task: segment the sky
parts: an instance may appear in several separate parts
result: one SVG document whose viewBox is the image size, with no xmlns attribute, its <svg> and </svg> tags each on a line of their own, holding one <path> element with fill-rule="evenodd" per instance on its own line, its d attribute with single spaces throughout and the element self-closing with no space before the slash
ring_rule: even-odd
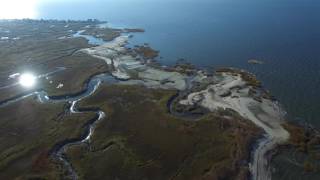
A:
<svg viewBox="0 0 320 180">
<path fill-rule="evenodd" d="M 36 11 L 37 2 L 38 0 L 0 0 L 0 19 L 12 19 L 31 18 L 35 18 L 37 15 L 37 9 Z"/>
<path fill-rule="evenodd" d="M 110 3 L 110 5 L 114 4 L 129 3 L 137 3 L 146 2 L 150 3 L 155 2 L 155 3 L 164 2 L 181 2 L 181 3 L 189 1 L 193 1 L 197 2 L 204 1 L 208 1 L 210 0 L 0 0 L 0 19 L 11 19 L 32 18 L 37 18 L 38 16 L 38 9 L 40 6 L 53 4 L 70 3 L 95 3 L 97 2 Z M 210 1 L 215 1 L 218 2 L 222 0 L 212 0 Z"/>
<path fill-rule="evenodd" d="M 37 18 L 38 14 L 39 6 L 47 4 L 58 3 L 77 3 L 84 2 L 103 1 L 101 0 L 0 0 L 0 19 L 12 19 L 33 18 Z M 105 0 L 108 1 L 115 1 L 113 0 Z M 126 1 L 131 1 L 129 0 L 123 0 Z M 124 1 L 122 0 L 117 0 L 120 1 Z"/>
</svg>

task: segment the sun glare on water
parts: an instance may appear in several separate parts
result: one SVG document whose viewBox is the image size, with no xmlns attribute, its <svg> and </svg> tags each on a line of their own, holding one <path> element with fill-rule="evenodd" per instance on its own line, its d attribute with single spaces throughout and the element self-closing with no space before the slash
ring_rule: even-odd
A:
<svg viewBox="0 0 320 180">
<path fill-rule="evenodd" d="M 36 76 L 32 75 L 34 74 L 28 73 L 23 73 L 25 74 L 21 74 L 21 76 L 19 78 L 19 84 L 24 87 L 29 88 L 33 87 L 36 83 Z"/>
<path fill-rule="evenodd" d="M 0 19 L 13 19 L 32 18 L 36 18 L 37 13 L 36 9 L 37 1 L 39 0 L 0 0 Z"/>
</svg>

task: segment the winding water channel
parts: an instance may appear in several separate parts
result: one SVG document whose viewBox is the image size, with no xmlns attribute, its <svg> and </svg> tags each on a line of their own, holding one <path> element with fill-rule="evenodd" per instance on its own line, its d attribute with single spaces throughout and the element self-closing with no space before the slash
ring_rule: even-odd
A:
<svg viewBox="0 0 320 180">
<path fill-rule="evenodd" d="M 107 81 L 110 83 L 117 81 L 113 77 L 107 74 L 100 74 L 91 78 L 88 82 L 84 91 L 75 95 L 67 95 L 50 97 L 44 90 L 35 90 L 4 101 L 0 102 L 0 108 L 20 101 L 29 97 L 36 96 L 40 104 L 41 103 L 69 103 L 70 105 L 69 111 L 73 114 L 92 112 L 96 113 L 96 116 L 92 119 L 88 121 L 84 129 L 86 130 L 83 133 L 80 138 L 74 139 L 68 139 L 57 144 L 51 149 L 50 154 L 52 157 L 62 162 L 70 177 L 74 180 L 78 179 L 77 173 L 74 170 L 72 166 L 65 156 L 65 151 L 71 146 L 89 142 L 93 133 L 97 123 L 101 120 L 105 118 L 106 114 L 102 111 L 98 109 L 78 109 L 76 106 L 78 102 L 85 98 L 90 96 L 97 90 L 101 83 Z M 38 77 L 45 77 L 45 74 Z"/>
<path fill-rule="evenodd" d="M 67 139 L 63 141 L 58 143 L 52 147 L 50 152 L 50 156 L 58 160 L 62 163 L 70 178 L 74 180 L 78 180 L 78 176 L 71 164 L 68 160 L 65 154 L 66 150 L 70 147 L 76 145 L 89 142 L 94 132 L 97 123 L 105 118 L 106 113 L 97 108 L 82 109 L 78 109 L 76 106 L 79 101 L 90 96 L 95 93 L 98 88 L 103 82 L 107 82 L 111 84 L 119 81 L 109 74 L 102 73 L 97 75 L 90 78 L 87 82 L 84 90 L 78 93 L 69 95 L 55 96 L 49 96 L 45 90 L 39 89 L 35 89 L 19 95 L 15 97 L 4 100 L 0 102 L 0 108 L 20 101 L 25 99 L 29 97 L 36 96 L 39 103 L 70 103 L 69 112 L 72 114 L 78 114 L 92 112 L 97 115 L 92 119 L 87 122 L 81 137 L 74 139 Z M 89 44 L 93 45 L 97 45 L 102 43 L 100 39 L 96 39 L 94 36 L 79 35 L 83 32 L 81 30 L 74 35 L 74 37 L 82 37 L 87 39 Z M 47 77 L 54 74 L 67 69 L 64 67 L 57 67 L 56 70 L 43 74 L 37 76 L 38 79 Z M 18 86 L 20 83 L 15 83 L 13 84 L 0 87 L 0 89 L 6 89 L 14 86 Z"/>
<path fill-rule="evenodd" d="M 0 108 L 22 100 L 32 96 L 36 96 L 40 103 L 70 103 L 69 112 L 72 114 L 78 114 L 92 112 L 97 115 L 86 123 L 85 130 L 79 138 L 73 139 L 67 139 L 57 144 L 51 149 L 50 154 L 53 158 L 58 160 L 63 163 L 65 169 L 68 173 L 69 177 L 74 180 L 78 180 L 78 176 L 65 154 L 66 150 L 71 146 L 78 145 L 82 143 L 88 143 L 90 140 L 98 122 L 104 119 L 106 115 L 106 113 L 97 108 L 83 109 L 77 108 L 77 103 L 83 99 L 88 97 L 95 93 L 96 91 L 103 82 L 114 83 L 121 81 L 112 75 L 106 74 L 100 74 L 90 78 L 87 82 L 84 90 L 76 94 L 59 96 L 49 96 L 45 90 L 37 89 L 26 93 L 0 102 Z M 250 109 L 247 100 L 236 102 L 232 101 L 234 106 L 228 102 L 221 101 L 223 106 L 227 105 L 234 109 L 240 108 L 239 114 L 248 119 L 252 120 L 258 126 L 265 130 L 269 136 L 268 135 L 258 141 L 257 148 L 252 149 L 251 170 L 253 179 L 261 180 L 259 179 L 267 180 L 272 178 L 269 170 L 268 160 L 266 156 L 268 151 L 272 150 L 277 144 L 285 140 L 287 133 L 282 131 L 282 127 L 279 127 L 278 121 L 274 122 L 274 127 L 270 128 L 263 124 L 261 120 L 265 119 L 267 116 L 262 118 L 255 115 Z M 100 39 L 92 40 L 96 38 L 92 36 L 82 36 L 80 31 L 75 34 L 75 37 L 82 37 L 87 39 L 89 44 L 93 42 L 100 42 L 98 43 L 94 43 L 93 45 L 101 44 Z M 180 90 L 179 92 L 188 94 L 192 84 L 192 77 L 188 77 L 184 78 L 182 77 L 185 82 L 186 86 L 185 90 Z M 172 111 L 172 101 L 179 96 L 178 94 L 169 100 L 167 104 L 169 112 L 175 115 L 181 116 L 181 114 L 177 114 Z M 63 67 L 58 67 L 55 71 L 44 74 L 38 76 L 38 78 L 43 78 L 66 69 Z M 247 113 L 242 112 L 244 106 Z M 231 81 L 232 86 L 233 84 L 238 81 Z M 220 103 L 216 100 L 211 103 Z M 227 87 L 224 89 L 231 89 Z M 0 87 L 0 88 L 7 88 L 5 87 Z"/>
</svg>

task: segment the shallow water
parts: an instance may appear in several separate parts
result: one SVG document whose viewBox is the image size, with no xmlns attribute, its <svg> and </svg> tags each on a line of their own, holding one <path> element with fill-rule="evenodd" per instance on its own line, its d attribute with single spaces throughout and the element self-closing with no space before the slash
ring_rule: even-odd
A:
<svg viewBox="0 0 320 180">
<path fill-rule="evenodd" d="M 99 38 L 95 38 L 95 37 L 88 35 L 86 35 L 80 34 L 84 32 L 84 30 L 80 30 L 82 31 L 79 31 L 72 36 L 75 37 L 82 37 L 86 39 L 87 39 L 88 43 L 88 44 L 95 45 L 101 45 L 105 43 L 103 39 Z"/>
<path fill-rule="evenodd" d="M 316 180 L 320 179 L 320 173 L 305 173 L 304 170 L 305 162 L 311 160 L 302 153 L 294 150 L 290 149 L 285 152 L 282 152 L 277 156 L 273 159 L 273 179 L 287 179 L 312 180 Z M 319 165 L 320 161 L 310 161 L 313 163 Z"/>
</svg>

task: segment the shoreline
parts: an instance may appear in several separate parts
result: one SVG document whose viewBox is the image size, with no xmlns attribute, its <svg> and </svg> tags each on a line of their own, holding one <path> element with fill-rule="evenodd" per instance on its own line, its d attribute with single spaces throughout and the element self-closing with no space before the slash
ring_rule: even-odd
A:
<svg viewBox="0 0 320 180">
<path fill-rule="evenodd" d="M 209 100 L 212 98 L 208 90 L 206 92 L 202 91 L 189 94 L 189 100 L 180 101 L 180 104 L 185 105 L 192 105 L 197 104 L 206 108 L 212 111 L 214 111 L 221 107 L 224 109 L 229 108 L 233 109 L 243 117 L 250 120 L 267 133 L 266 140 L 262 140 L 255 150 L 254 159 L 251 165 L 251 172 L 254 179 L 271 179 L 271 173 L 269 170 L 268 161 L 265 157 L 270 150 L 274 149 L 276 145 L 285 143 L 289 138 L 289 133 L 282 128 L 283 118 L 281 107 L 280 107 L 274 102 L 262 97 L 261 102 L 257 102 L 255 99 L 249 100 L 251 99 L 245 98 L 236 102 L 231 98 L 225 103 L 217 103 Z M 119 36 L 110 44 L 106 44 L 96 47 L 89 48 L 82 51 L 94 57 L 105 60 L 108 65 L 112 65 L 114 70 L 112 74 L 120 79 L 125 79 L 126 81 L 121 84 L 134 85 L 136 84 L 145 86 L 149 88 L 177 89 L 179 91 L 185 91 L 188 87 L 184 84 L 188 76 L 175 72 L 176 71 L 170 72 L 161 69 L 156 70 L 147 64 L 145 65 L 131 57 L 127 55 L 123 58 L 122 57 L 110 58 L 115 52 L 120 52 L 125 54 L 126 49 L 124 47 L 127 43 L 129 37 L 123 36 Z M 228 76 L 228 72 L 226 73 L 222 73 L 227 82 L 221 82 L 221 87 L 217 86 L 213 87 L 213 92 L 218 91 L 222 91 L 220 96 L 230 90 L 235 94 L 234 96 L 242 96 L 238 93 L 235 93 L 231 88 L 245 86 L 246 82 L 241 78 L 236 78 L 230 81 L 229 78 L 238 73 L 236 72 L 231 72 Z M 261 108 L 265 114 L 260 116 L 253 113 L 249 108 L 243 108 L 254 102 L 257 105 L 261 103 Z M 201 83 L 201 78 L 205 78 L 198 73 L 194 79 L 198 78 L 198 82 Z M 167 83 L 161 84 L 157 84 L 161 81 L 167 81 L 173 84 L 168 86 Z M 276 118 L 271 124 L 265 122 L 274 118 Z M 207 93 L 203 98 L 197 97 L 203 93 Z M 227 97 L 232 95 L 230 94 L 226 94 Z M 110 53 L 105 53 L 106 49 Z M 147 72 L 147 77 L 143 74 Z M 176 83 L 180 81 L 180 85 Z M 123 68 L 124 65 L 128 68 Z M 162 75 L 166 78 L 161 78 Z M 131 67 L 133 63 L 135 66 Z M 149 78 L 151 77 L 158 77 L 156 78 Z M 235 103 L 234 106 L 230 104 Z M 131 74 L 137 74 L 134 76 Z M 197 98 L 194 101 L 193 98 Z M 243 73 L 247 72 L 241 71 Z M 229 83 L 229 85 L 224 84 Z"/>
<path fill-rule="evenodd" d="M 271 103 L 274 109 L 274 114 L 281 113 L 275 116 L 279 116 L 279 121 L 274 123 L 272 126 L 274 126 L 275 130 L 271 130 L 270 125 L 271 124 L 264 124 L 266 119 L 261 122 L 254 120 L 253 121 L 258 127 L 262 127 L 266 132 L 266 136 L 262 135 L 263 139 L 257 143 L 255 151 L 260 153 L 256 154 L 251 152 L 253 157 L 256 156 L 256 159 L 251 167 L 252 175 L 256 179 L 271 179 L 270 164 L 271 160 L 273 156 L 266 155 L 271 151 L 276 150 L 279 146 L 287 144 L 289 139 L 289 132 L 282 128 L 282 124 L 287 122 L 285 119 L 287 112 L 283 110 L 279 102 L 265 89 L 261 87 L 261 83 L 257 80 L 255 78 L 253 74 L 243 70 L 238 70 L 233 68 L 229 68 L 225 69 L 221 68 L 216 71 L 236 71 L 235 74 L 239 73 L 241 75 L 247 74 L 249 78 L 247 82 L 249 86 L 253 86 L 256 91 L 257 87 L 261 93 L 260 92 L 261 97 L 255 97 L 252 99 L 261 103 L 261 98 L 264 99 L 264 98 Z M 168 87 L 159 85 L 155 86 L 154 84 L 146 82 L 150 80 L 157 81 L 162 81 L 158 79 L 147 79 L 142 76 L 135 77 L 131 79 L 130 75 L 126 75 L 124 79 L 127 80 L 121 84 L 133 85 L 137 84 L 145 86 L 149 88 L 165 88 L 163 89 L 171 88 L 175 89 L 176 88 L 181 92 L 185 92 L 187 88 L 185 86 L 182 88 L 172 87 Z M 162 67 L 160 66 L 158 70 L 168 72 L 167 69 L 171 72 L 177 72 L 181 71 L 174 67 L 170 66 Z M 125 40 L 119 43 L 118 47 L 124 47 L 127 41 Z M 249 120 L 255 119 L 252 115 L 250 119 L 245 113 L 241 115 Z M 96 54 L 93 56 L 106 60 L 104 55 L 98 55 Z M 201 69 L 197 69 L 194 65 L 191 71 L 201 71 Z M 107 59 L 107 64 L 112 64 L 115 62 L 110 63 Z M 118 64 L 120 64 L 122 60 L 119 60 Z M 116 76 L 120 74 L 112 74 Z M 166 81 L 172 81 L 170 80 L 166 79 Z M 260 161 L 262 158 L 264 162 Z M 150 65 L 149 68 L 153 68 Z M 250 77 L 254 77 L 254 78 L 250 79 Z M 270 114 L 273 115 L 272 111 Z M 144 64 L 147 66 L 149 64 Z M 190 117 L 191 119 L 195 117 Z M 124 71 L 126 70 L 120 69 Z M 117 45 L 114 46 L 117 47 Z M 126 64 L 126 62 L 123 63 Z"/>
<path fill-rule="evenodd" d="M 97 59 L 103 60 L 106 65 L 108 70 L 93 74 L 85 81 L 80 90 L 70 95 L 63 93 L 64 100 L 72 99 L 71 113 L 76 113 L 79 111 L 97 111 L 100 109 L 80 109 L 76 110 L 74 106 L 80 99 L 73 101 L 78 96 L 83 94 L 89 97 L 93 94 L 86 94 L 87 91 L 91 91 L 90 82 L 95 81 L 95 77 L 102 75 L 108 75 L 115 79 L 117 85 L 138 86 L 142 86 L 149 89 L 164 90 L 174 90 L 178 93 L 171 97 L 166 104 L 167 111 L 174 116 L 180 116 L 197 122 L 197 117 L 202 117 L 209 113 L 214 113 L 221 110 L 227 112 L 231 110 L 236 113 L 242 118 L 250 121 L 260 128 L 264 131 L 261 135 L 252 146 L 246 147 L 250 150 L 249 155 L 251 175 L 255 179 L 271 179 L 270 166 L 270 157 L 268 153 L 282 145 L 289 143 L 291 133 L 294 132 L 284 128 L 286 112 L 282 110 L 281 105 L 262 87 L 260 82 L 250 73 L 245 71 L 232 68 L 218 69 L 212 74 L 191 64 L 182 64 L 174 66 L 154 66 L 155 62 L 154 58 L 160 53 L 152 49 L 146 49 L 145 46 L 136 46 L 136 49 L 131 49 L 127 47 L 130 36 L 128 28 L 113 39 L 102 44 L 98 44 L 91 46 L 88 40 L 88 48 L 81 48 L 79 51 Z M 39 97 L 45 95 L 43 90 L 32 90 L 32 94 L 27 95 L 36 95 Z M 60 94 L 49 96 L 49 98 L 42 98 L 42 100 L 46 100 L 50 99 L 59 101 Z M 11 103 L 11 99 L 3 101 L 0 106 L 4 106 Z M 142 32 L 142 29 L 131 29 L 132 32 Z M 19 100 L 28 96 L 17 96 Z M 87 39 L 86 36 L 95 36 L 91 35 L 81 36 L 80 37 Z M 90 127 L 89 138 L 93 132 Z M 94 28 L 98 28 L 99 24 L 94 24 Z"/>
</svg>

